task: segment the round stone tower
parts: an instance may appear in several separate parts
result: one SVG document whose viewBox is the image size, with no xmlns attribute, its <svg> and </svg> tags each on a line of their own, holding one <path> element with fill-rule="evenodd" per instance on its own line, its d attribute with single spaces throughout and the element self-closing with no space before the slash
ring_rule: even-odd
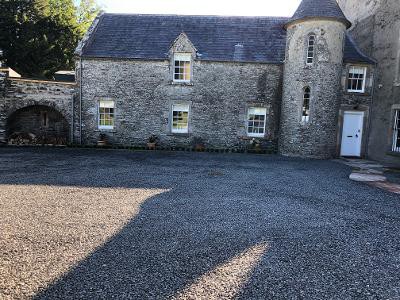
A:
<svg viewBox="0 0 400 300">
<path fill-rule="evenodd" d="M 343 55 L 346 29 L 352 25 L 346 18 L 335 0 L 303 0 L 292 18 L 286 23 L 285 28 L 287 30 L 286 53 L 284 65 L 283 90 L 279 146 L 279 152 L 284 155 L 323 158 L 330 158 L 336 156 L 337 124 L 340 101 L 339 96 L 341 75 L 343 63 Z"/>
</svg>

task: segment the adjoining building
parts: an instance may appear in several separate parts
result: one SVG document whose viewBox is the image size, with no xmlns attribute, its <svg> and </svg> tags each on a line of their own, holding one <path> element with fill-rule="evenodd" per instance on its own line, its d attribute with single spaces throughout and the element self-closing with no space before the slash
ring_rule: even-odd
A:
<svg viewBox="0 0 400 300">
<path fill-rule="evenodd" d="M 350 30 L 350 34 L 365 53 L 377 61 L 375 76 L 375 83 L 373 93 L 373 103 L 371 108 L 370 131 L 368 146 L 368 157 L 388 163 L 400 164 L 400 17 L 400 2 L 397 0 L 373 0 L 369 1 L 349 0 L 338 0 L 340 5 L 353 24 Z"/>
</svg>

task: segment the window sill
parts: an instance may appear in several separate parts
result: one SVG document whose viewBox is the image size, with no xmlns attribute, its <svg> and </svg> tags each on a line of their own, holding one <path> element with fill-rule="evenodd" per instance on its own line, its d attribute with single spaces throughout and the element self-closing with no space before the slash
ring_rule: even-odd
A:
<svg viewBox="0 0 400 300">
<path fill-rule="evenodd" d="M 346 91 L 348 90 L 344 91 L 344 95 L 350 95 L 365 96 L 371 96 L 371 94 L 364 91 L 365 92 L 350 91 Z"/>
<path fill-rule="evenodd" d="M 264 139 L 267 137 L 264 135 L 260 136 L 250 135 L 245 135 L 247 136 L 242 136 L 241 139 L 245 140 L 260 139 Z"/>
<path fill-rule="evenodd" d="M 185 137 L 189 137 L 190 135 L 190 133 L 183 133 L 175 132 L 171 132 L 166 135 L 168 136 L 174 136 Z"/>
<path fill-rule="evenodd" d="M 108 128 L 110 129 L 104 128 L 96 128 L 98 129 L 94 130 L 94 132 L 104 132 L 111 133 L 115 133 L 117 132 L 115 128 Z"/>
<path fill-rule="evenodd" d="M 194 85 L 193 82 L 183 82 L 171 81 L 171 85 L 186 86 L 192 86 Z"/>
</svg>

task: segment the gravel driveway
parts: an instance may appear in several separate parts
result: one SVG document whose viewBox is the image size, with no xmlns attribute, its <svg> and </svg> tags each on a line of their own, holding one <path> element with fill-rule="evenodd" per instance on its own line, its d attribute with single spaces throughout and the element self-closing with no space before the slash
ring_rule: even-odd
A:
<svg viewBox="0 0 400 300">
<path fill-rule="evenodd" d="M 111 151 L 63 149 L 0 148 L 0 299 L 284 299 L 400 299 L 400 197 L 348 179 L 351 169 L 337 162 L 294 159 L 265 155 Z"/>
</svg>

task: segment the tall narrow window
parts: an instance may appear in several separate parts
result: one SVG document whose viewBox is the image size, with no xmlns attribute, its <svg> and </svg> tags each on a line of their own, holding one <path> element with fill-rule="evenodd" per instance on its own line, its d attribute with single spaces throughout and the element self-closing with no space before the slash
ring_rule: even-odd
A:
<svg viewBox="0 0 400 300">
<path fill-rule="evenodd" d="M 174 55 L 174 71 L 173 78 L 174 82 L 190 82 L 191 78 L 191 54 L 189 53 L 177 53 L 175 54 Z"/>
<path fill-rule="evenodd" d="M 99 108 L 98 113 L 99 129 L 113 129 L 114 127 L 114 101 L 110 100 L 102 100 L 100 101 L 99 102 Z"/>
<path fill-rule="evenodd" d="M 315 52 L 315 35 L 310 35 L 308 39 L 307 57 L 307 64 L 313 64 Z"/>
<path fill-rule="evenodd" d="M 248 110 L 247 126 L 247 130 L 248 136 L 255 137 L 264 137 L 265 133 L 266 117 L 266 108 L 254 107 L 250 107 Z"/>
<path fill-rule="evenodd" d="M 301 120 L 306 123 L 309 121 L 310 111 L 310 104 L 311 92 L 310 87 L 306 87 L 304 90 L 303 99 L 302 112 L 302 116 Z"/>
<path fill-rule="evenodd" d="M 171 132 L 176 133 L 188 133 L 189 110 L 189 105 L 187 104 L 174 104 L 172 107 L 172 124 Z"/>
<path fill-rule="evenodd" d="M 396 152 L 400 152 L 400 110 L 396 110 L 395 112 L 395 116 L 393 132 L 393 140 L 392 151 Z"/>
<path fill-rule="evenodd" d="M 360 67 L 352 66 L 349 68 L 348 81 L 348 92 L 363 93 L 365 90 L 365 86 L 366 68 L 364 67 Z"/>
</svg>

